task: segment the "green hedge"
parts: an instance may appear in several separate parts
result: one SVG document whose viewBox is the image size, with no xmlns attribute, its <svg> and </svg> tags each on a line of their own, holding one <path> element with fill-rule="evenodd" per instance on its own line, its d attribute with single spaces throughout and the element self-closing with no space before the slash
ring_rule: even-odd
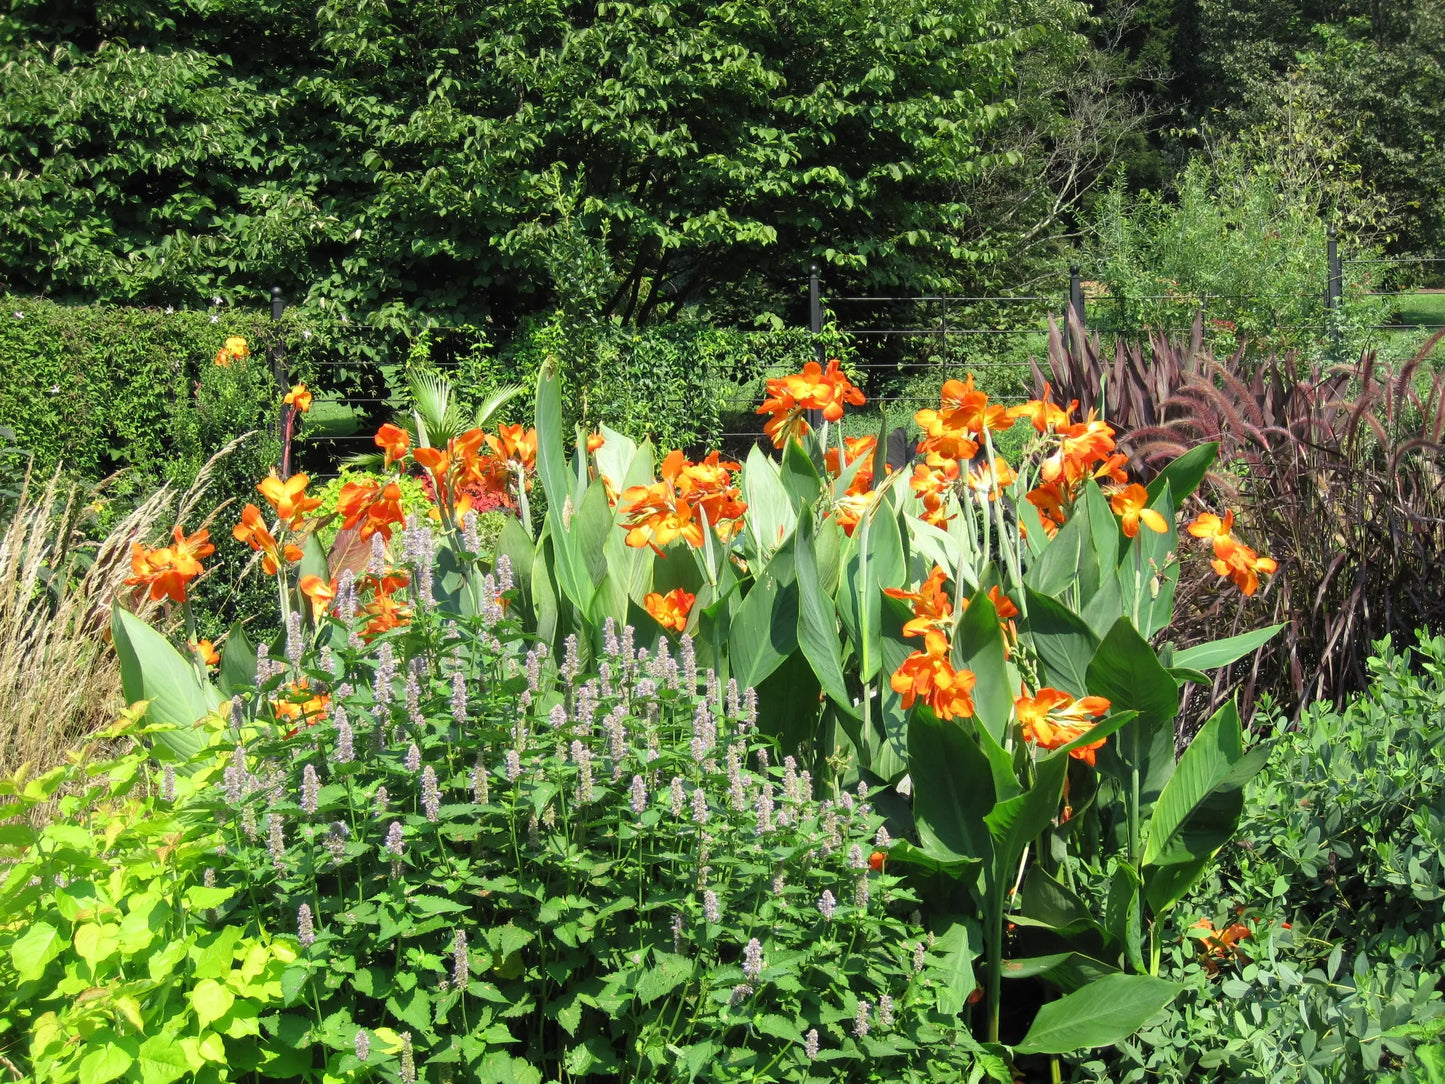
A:
<svg viewBox="0 0 1445 1084">
<path fill-rule="evenodd" d="M 660 449 L 680 447 L 695 451 L 724 444 L 724 434 L 750 434 L 761 438 L 763 419 L 754 413 L 763 396 L 765 378 L 797 370 L 814 355 L 813 337 L 806 329 L 745 330 L 717 327 L 695 318 L 633 328 L 570 318 L 560 312 L 526 323 L 500 349 L 480 330 L 464 341 L 434 339 L 436 350 L 423 339 L 413 351 L 412 364 L 455 362 L 457 387 L 467 405 L 478 405 L 492 390 L 509 383 L 521 383 L 529 393 L 510 402 L 500 413 L 507 422 L 527 422 L 533 414 L 532 389 L 542 362 L 550 355 L 560 360 L 568 421 L 592 428 L 602 422 L 638 441 L 648 437 Z M 831 330 L 824 335 L 825 352 L 848 360 L 855 354 L 850 341 Z"/>
</svg>

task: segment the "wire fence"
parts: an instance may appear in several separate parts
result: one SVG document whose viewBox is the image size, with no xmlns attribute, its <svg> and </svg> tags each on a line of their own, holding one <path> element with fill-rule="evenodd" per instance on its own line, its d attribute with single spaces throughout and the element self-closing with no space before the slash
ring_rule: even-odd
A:
<svg viewBox="0 0 1445 1084">
<path fill-rule="evenodd" d="M 1129 323 L 1142 311 L 1159 315 L 1150 330 L 1186 336 L 1200 317 L 1211 334 L 1232 331 L 1226 315 L 1248 305 L 1275 306 L 1279 312 L 1319 312 L 1318 318 L 1274 323 L 1271 330 L 1282 336 L 1311 337 L 1314 344 L 1340 346 L 1342 304 L 1366 303 L 1365 312 L 1375 314 L 1350 325 L 1350 332 L 1377 346 L 1391 337 L 1445 330 L 1445 257 L 1425 256 L 1343 258 L 1331 239 L 1326 278 L 1316 290 L 1272 293 L 1192 293 L 1177 291 L 1117 296 L 1073 267 L 1056 294 L 827 294 L 815 267 L 810 282 L 809 323 L 815 360 L 825 362 L 823 342 L 845 343 L 873 409 L 852 424 L 877 426 L 879 416 L 906 425 L 915 410 L 935 401 L 940 382 L 972 373 L 1000 401 L 1018 401 L 1032 394 L 1032 358 L 1047 372 L 1049 322 L 1063 328 L 1073 307 L 1085 329 L 1102 337 L 1140 332 Z M 310 460 L 335 463 L 357 453 L 372 451 L 374 429 L 390 417 L 404 390 L 404 371 L 411 342 L 401 333 L 352 321 L 348 334 L 373 340 L 365 356 L 310 362 L 319 379 L 311 416 L 297 438 Z M 736 454 L 762 439 L 763 418 L 756 414 L 766 376 L 779 373 L 723 374 L 701 359 L 676 400 L 683 411 L 697 394 L 715 394 L 722 424 L 714 436 Z M 454 376 L 462 358 L 486 345 L 485 335 L 474 327 L 431 326 L 428 366 Z M 798 328 L 778 332 L 783 346 L 798 344 Z M 285 380 L 285 343 L 278 344 L 278 382 Z M 784 352 L 792 369 L 809 359 Z M 284 305 L 273 302 L 273 315 L 279 319 Z"/>
</svg>

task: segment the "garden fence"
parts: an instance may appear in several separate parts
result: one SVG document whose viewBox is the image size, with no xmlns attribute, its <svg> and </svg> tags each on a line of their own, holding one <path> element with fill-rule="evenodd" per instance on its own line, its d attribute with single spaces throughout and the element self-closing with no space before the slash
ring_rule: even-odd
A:
<svg viewBox="0 0 1445 1084">
<path fill-rule="evenodd" d="M 1237 302 L 1287 300 L 1295 295 L 1202 294 L 1174 291 L 1119 298 L 1074 265 L 1056 293 L 952 295 L 912 294 L 828 294 L 820 269 L 814 264 L 808 278 L 808 326 L 816 337 L 826 328 L 847 338 L 871 401 L 884 412 L 903 418 L 935 396 L 940 381 L 973 372 L 1000 401 L 1022 400 L 1031 394 L 1030 358 L 1045 361 L 1049 321 L 1064 325 L 1071 307 L 1083 326 L 1106 337 L 1127 328 L 1120 311 L 1125 303 L 1163 315 L 1156 325 L 1169 333 L 1186 334 L 1197 316 L 1221 330 L 1227 322 L 1212 315 Z M 1329 237 L 1325 280 L 1314 297 L 1323 299 L 1323 320 L 1311 323 L 1279 323 L 1276 330 L 1309 338 L 1325 352 L 1354 347 L 1340 343 L 1342 302 L 1376 299 L 1375 318 L 1350 326 L 1372 346 L 1420 333 L 1429 333 L 1428 347 L 1445 331 L 1445 256 L 1343 257 L 1333 236 Z M 354 320 L 349 327 L 359 340 L 373 339 L 364 359 L 340 358 L 322 363 L 316 403 L 321 409 L 298 440 L 303 444 L 325 443 L 331 462 L 371 447 L 371 434 L 393 400 L 406 359 L 397 357 L 399 333 Z M 761 421 L 753 415 L 762 394 L 761 377 L 739 389 L 747 398 L 726 398 L 719 404 L 726 423 L 718 436 L 734 452 L 761 438 Z M 430 326 L 426 331 L 438 345 L 429 364 L 447 372 L 479 333 L 473 327 Z M 278 335 L 270 352 L 279 387 L 288 386 L 285 339 Z M 326 372 L 348 375 L 352 391 L 331 394 L 324 385 Z M 278 321 L 287 307 L 279 289 L 272 291 L 272 314 Z M 826 362 L 821 336 L 815 340 L 815 360 Z M 1346 268 L 1358 286 L 1346 297 Z"/>
</svg>

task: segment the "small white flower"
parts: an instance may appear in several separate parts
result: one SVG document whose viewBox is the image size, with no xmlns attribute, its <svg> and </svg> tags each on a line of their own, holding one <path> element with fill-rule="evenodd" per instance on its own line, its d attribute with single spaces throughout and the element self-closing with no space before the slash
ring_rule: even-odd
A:
<svg viewBox="0 0 1445 1084">
<path fill-rule="evenodd" d="M 15 319 L 22 319 L 25 314 L 20 311 L 14 311 L 13 315 Z"/>
<path fill-rule="evenodd" d="M 219 323 L 219 315 L 212 314 L 209 321 L 213 324 Z"/>
<path fill-rule="evenodd" d="M 309 340 L 312 338 L 312 334 L 311 330 L 307 329 L 303 331 L 303 339 Z"/>
<path fill-rule="evenodd" d="M 175 310 L 173 306 L 168 305 L 165 309 L 165 314 L 169 316 L 169 315 L 173 315 Z"/>
<path fill-rule="evenodd" d="M 213 305 L 219 306 L 222 302 L 221 296 L 213 296 L 212 301 Z"/>
</svg>

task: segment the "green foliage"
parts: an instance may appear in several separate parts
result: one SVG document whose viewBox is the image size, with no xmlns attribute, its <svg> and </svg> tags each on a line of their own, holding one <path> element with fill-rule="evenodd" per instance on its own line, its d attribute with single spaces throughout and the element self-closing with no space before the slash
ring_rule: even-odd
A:
<svg viewBox="0 0 1445 1084">
<path fill-rule="evenodd" d="M 87 749 L 79 764 L 0 784 L 0 849 L 7 861 L 0 892 L 0 1046 L 9 1067 L 26 1066 L 37 1080 L 90 1084 L 112 1080 L 162 1084 L 178 1079 L 224 1082 L 272 1060 L 259 1040 L 263 1023 L 282 999 L 282 972 L 297 956 L 292 946 L 219 921 L 216 909 L 230 900 L 236 889 L 211 886 L 218 838 L 213 825 L 186 809 L 194 787 L 186 780 L 154 771 L 138 738 L 159 736 L 165 728 L 128 714 Z M 27 819 L 59 794 L 50 823 L 33 828 Z"/>
<path fill-rule="evenodd" d="M 583 425 L 589 432 L 604 424 L 638 442 L 649 438 L 657 449 L 719 447 L 726 435 L 741 444 L 749 434 L 761 435 L 762 421 L 754 412 L 767 378 L 794 371 L 813 356 L 813 337 L 804 329 L 788 328 L 748 331 L 716 327 L 695 316 L 630 329 L 611 322 L 580 324 L 559 309 L 544 320 L 529 321 L 505 347 L 492 353 L 481 346 L 460 359 L 454 383 L 464 403 L 477 403 L 496 388 L 520 381 L 529 392 L 501 408 L 498 416 L 509 422 L 530 421 L 535 410 L 532 392 L 545 359 L 557 357 L 563 386 L 564 426 Z M 825 350 L 845 360 L 854 355 L 848 338 L 832 333 L 825 337 Z"/>
<path fill-rule="evenodd" d="M 1413 649 L 1398 651 L 1382 640 L 1369 663 L 1370 685 L 1342 710 L 1316 704 L 1291 729 L 1267 701 L 1256 725 L 1279 729 L 1266 767 L 1247 789 L 1236 840 L 1222 852 L 1219 865 L 1178 909 L 1180 942 L 1169 950 L 1191 987 L 1162 1021 L 1121 1046 L 1113 1059 L 1083 1065 L 1080 1079 L 1185 1081 L 1199 1079 L 1257 1082 L 1426 1079 L 1423 1070 L 1445 1018 L 1437 984 L 1445 938 L 1445 887 L 1442 747 L 1445 743 L 1445 640 L 1422 633 Z M 1202 914 L 1222 929 L 1241 910 L 1250 932 L 1237 953 L 1209 958 L 1186 927 Z"/>
<path fill-rule="evenodd" d="M 546 1079 L 563 1068 L 626 1079 L 727 1079 L 766 1068 L 776 1079 L 803 1081 L 809 1071 L 805 1034 L 817 1031 L 820 1062 L 834 1080 L 962 1079 L 968 1060 L 943 1051 L 957 1023 L 935 1011 L 943 960 L 921 948 L 927 935 L 906 917 L 918 900 L 897 877 L 869 873 L 866 856 L 883 821 L 861 793 L 819 803 L 810 778 L 754 727 L 739 696 L 705 700 L 689 657 L 673 662 L 664 643 L 648 638 L 650 665 L 628 653 L 607 655 L 601 677 L 578 673 L 570 651 L 557 669 L 512 620 L 456 620 L 420 608 L 408 629 L 355 651 L 338 622 L 326 620 L 316 636 L 334 670 L 313 670 L 322 657 L 309 652 L 302 668 L 311 685 L 335 688 L 328 717 L 293 737 L 272 724 L 272 698 L 287 699 L 297 672 L 266 674 L 241 707 L 247 740 L 234 750 L 224 783 L 196 801 L 220 822 L 228 846 L 216 863 L 216 884 L 234 893 L 220 908 L 226 922 L 300 935 L 302 955 L 280 978 L 287 1009 L 272 1033 L 296 1050 L 288 1068 L 307 1080 L 356 1072 L 356 1032 L 403 1031 L 419 1075 L 453 1069 L 469 1078 L 505 1070 L 519 1079 Z M 373 1045 L 369 1065 L 389 1074 L 402 1062 Z"/>
<path fill-rule="evenodd" d="M 1089 267 L 1107 292 L 1087 303 L 1090 324 L 1127 337 L 1141 337 L 1147 329 L 1187 328 L 1200 305 L 1204 304 L 1208 336 L 1222 354 L 1243 343 L 1260 350 L 1295 348 L 1327 342 L 1323 293 L 1327 279 L 1326 230 L 1314 207 L 1298 197 L 1266 170 L 1229 162 L 1194 159 L 1179 180 L 1177 204 L 1147 192 L 1131 196 L 1118 181 L 1099 201 L 1090 239 Z"/>
<path fill-rule="evenodd" d="M 813 0 L 780 13 L 767 4 L 607 4 L 583 16 L 567 4 L 433 0 L 405 11 L 322 1 L 301 5 L 267 2 L 180 8 L 137 2 L 118 16 L 23 4 L 0 36 L 0 157 L 15 165 L 0 186 L 0 206 L 11 225 L 0 258 L 12 290 L 155 304 L 233 295 L 257 282 L 279 283 L 292 295 L 396 324 L 407 312 L 447 310 L 478 321 L 496 312 L 507 325 L 580 277 L 601 314 L 639 325 L 717 296 L 751 275 L 761 280 L 768 310 L 795 296 L 800 267 L 815 257 L 855 282 L 937 286 L 952 280 L 951 264 L 985 255 L 955 228 L 967 211 L 958 189 L 988 162 L 978 138 L 1002 114 L 1014 43 L 986 2 L 842 4 Z"/>
</svg>

